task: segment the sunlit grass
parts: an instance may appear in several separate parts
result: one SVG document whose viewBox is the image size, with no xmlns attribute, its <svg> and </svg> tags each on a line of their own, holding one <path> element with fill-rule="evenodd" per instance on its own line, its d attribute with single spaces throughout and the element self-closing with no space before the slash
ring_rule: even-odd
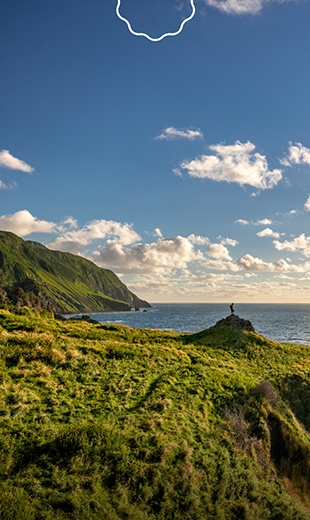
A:
<svg viewBox="0 0 310 520">
<path fill-rule="evenodd" d="M 119 326 L 57 321 L 49 314 L 42 315 L 24 310 L 18 315 L 0 310 L 0 449 L 1 489 L 0 518 L 61 519 L 209 519 L 304 519 L 310 517 L 307 512 L 310 477 L 310 419 L 309 346 L 276 343 L 254 333 L 210 329 L 194 335 Z"/>
</svg>

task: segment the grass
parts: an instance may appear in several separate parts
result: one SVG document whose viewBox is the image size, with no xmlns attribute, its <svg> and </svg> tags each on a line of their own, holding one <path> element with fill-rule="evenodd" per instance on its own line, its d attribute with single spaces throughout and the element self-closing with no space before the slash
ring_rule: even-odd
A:
<svg viewBox="0 0 310 520">
<path fill-rule="evenodd" d="M 308 346 L 276 343 L 254 333 L 209 329 L 193 335 L 112 325 L 93 325 L 83 322 L 60 322 L 47 313 L 41 315 L 24 309 L 18 314 L 0 310 L 0 448 L 0 519 L 113 519 L 148 520 L 159 519 L 288 520 L 309 518 L 310 450 L 308 401 L 310 362 Z"/>
</svg>

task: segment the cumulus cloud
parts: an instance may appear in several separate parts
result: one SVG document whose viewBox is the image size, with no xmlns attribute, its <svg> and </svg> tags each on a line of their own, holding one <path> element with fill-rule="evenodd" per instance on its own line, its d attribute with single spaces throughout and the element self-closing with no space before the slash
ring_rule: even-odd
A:
<svg viewBox="0 0 310 520">
<path fill-rule="evenodd" d="M 305 209 L 308 211 L 310 211 L 310 197 L 309 195 L 304 205 Z"/>
<path fill-rule="evenodd" d="M 310 271 L 310 262 L 299 264 L 288 263 L 288 261 L 281 259 L 275 262 L 267 262 L 260 258 L 247 254 L 244 255 L 237 260 L 233 260 L 230 258 L 225 257 L 225 251 L 220 257 L 220 251 L 214 251 L 219 256 L 214 260 L 207 260 L 202 263 L 203 266 L 208 269 L 218 271 L 246 271 L 245 276 L 255 276 L 260 272 L 272 272 L 279 273 L 277 272 L 292 273 L 304 273 Z"/>
<path fill-rule="evenodd" d="M 208 269 L 223 271 L 225 270 L 228 271 L 239 271 L 240 267 L 235 263 L 237 262 L 222 260 L 223 259 L 219 259 L 217 260 L 206 260 L 202 265 Z"/>
<path fill-rule="evenodd" d="M 275 0 L 205 0 L 206 4 L 210 6 L 214 7 L 225 13 L 230 14 L 241 15 L 250 14 L 254 15 L 260 13 L 260 12 L 266 4 L 268 4 Z M 281 2 L 281 0 L 277 0 L 277 1 Z"/>
<path fill-rule="evenodd" d="M 163 237 L 160 229 L 156 228 L 151 234 L 150 243 L 143 243 L 139 234 L 133 229 L 133 225 L 109 220 L 93 220 L 80 228 L 75 218 L 68 216 L 59 223 L 36 219 L 27 209 L 10 215 L 0 216 L 0 228 L 24 236 L 34 233 L 49 233 L 56 237 L 47 246 L 75 253 L 90 259 L 102 267 L 111 269 L 122 276 L 131 289 L 150 301 L 202 301 L 210 298 L 214 301 L 227 301 L 241 296 L 249 301 L 264 301 L 265 296 L 271 294 L 276 298 L 289 294 L 298 302 L 302 297 L 300 291 L 310 290 L 307 286 L 301 286 L 300 281 L 305 279 L 305 284 L 310 281 L 310 260 L 296 265 L 288 258 L 272 262 L 247 254 L 238 259 L 232 258 L 228 249 L 238 244 L 233 238 L 219 236 L 216 243 L 211 243 L 208 237 L 192 234 L 186 237 L 176 236 L 167 239 Z M 289 241 L 274 240 L 277 249 L 287 249 L 310 256 L 310 237 L 302 235 Z M 291 281 L 287 275 L 294 275 L 297 285 L 290 288 L 287 284 L 282 286 L 281 282 Z M 275 237 L 274 232 L 267 228 L 259 235 Z M 265 276 L 263 272 L 268 272 L 268 282 L 260 283 Z M 246 283 L 256 276 L 258 284 Z M 269 279 L 283 275 L 272 283 Z M 245 283 L 235 283 L 239 280 Z"/>
<path fill-rule="evenodd" d="M 234 222 L 242 225 L 248 225 L 251 223 L 248 221 L 243 219 L 239 219 Z"/>
<path fill-rule="evenodd" d="M 257 224 L 262 225 L 271 225 L 272 223 L 272 221 L 270 219 L 266 218 L 265 218 L 261 220 L 257 220 Z"/>
<path fill-rule="evenodd" d="M 241 279 L 243 278 L 243 275 L 238 274 L 218 273 L 208 273 L 204 275 L 193 275 L 192 279 L 194 282 L 203 283 L 225 282 L 229 283 L 230 284 L 232 280 Z"/>
<path fill-rule="evenodd" d="M 292 166 L 298 164 L 305 164 L 310 165 L 310 148 L 307 148 L 300 143 L 298 141 L 294 146 L 291 142 L 290 144 L 288 153 L 286 157 L 280 160 L 281 164 L 285 166 Z"/>
<path fill-rule="evenodd" d="M 192 234 L 187 237 L 189 241 L 193 244 L 202 245 L 206 245 L 210 243 L 210 241 L 208 237 L 204 237 L 199 235 Z"/>
<path fill-rule="evenodd" d="M 108 240 L 103 246 L 99 246 L 94 253 L 93 258 L 95 262 L 103 267 L 111 267 L 119 273 L 142 273 L 161 272 L 166 273 L 174 269 L 186 269 L 189 262 L 201 259 L 203 255 L 199 252 L 195 253 L 193 245 L 186 237 L 178 236 L 169 239 L 159 238 L 158 241 L 150 244 L 135 244 L 130 247 L 126 247 L 117 240 Z"/>
<path fill-rule="evenodd" d="M 238 243 L 238 241 L 234 239 L 228 238 L 223 238 L 220 236 L 219 235 L 218 239 L 221 239 L 221 244 L 225 245 L 229 245 L 233 247 L 235 247 Z"/>
<path fill-rule="evenodd" d="M 149 244 L 141 244 L 141 237 L 133 228 L 132 224 L 118 222 L 110 220 L 94 220 L 79 228 L 76 220 L 72 216 L 66 217 L 60 224 L 37 219 L 27 210 L 23 210 L 10 215 L 4 215 L 0 217 L 0 229 L 13 232 L 21 236 L 26 236 L 32 233 L 44 233 L 57 235 L 46 245 L 50 248 L 73 253 L 89 258 L 102 267 L 110 268 L 120 274 L 128 273 L 151 274 L 170 273 L 175 270 L 182 270 L 184 279 L 189 263 L 204 260 L 203 254 L 199 250 L 195 252 L 195 245 L 209 244 L 209 238 L 191 234 L 189 238 L 178 236 L 169 239 L 163 238 L 160 228 L 155 228 L 156 240 Z"/>
<path fill-rule="evenodd" d="M 217 181 L 234 182 L 242 186 L 249 185 L 261 190 L 273 188 L 282 178 L 282 171 L 279 169 L 269 170 L 268 164 L 265 156 L 258 153 L 254 153 L 255 145 L 250 142 L 243 143 L 236 141 L 234 145 L 225 145 L 221 144 L 213 145 L 209 147 L 211 151 L 215 152 L 215 155 L 203 155 L 191 161 L 185 161 L 180 164 L 181 168 L 186 170 L 191 177 L 204 179 L 206 178 Z"/>
<path fill-rule="evenodd" d="M 306 236 L 303 232 L 302 234 L 292 240 L 293 241 L 286 240 L 283 242 L 276 240 L 272 242 L 277 250 L 286 250 L 290 251 L 295 252 L 301 251 L 305 256 L 310 256 L 310 236 Z"/>
<path fill-rule="evenodd" d="M 212 257 L 217 259 L 228 260 L 232 260 L 232 259 L 227 248 L 222 244 L 211 244 L 206 250 L 208 255 Z"/>
<path fill-rule="evenodd" d="M 132 229 L 132 224 L 124 223 L 101 219 L 102 220 L 93 220 L 80 229 L 69 229 L 68 231 L 62 230 L 64 231 L 47 245 L 52 249 L 57 249 L 63 251 L 68 251 L 77 254 L 82 254 L 85 247 L 95 241 L 105 239 L 112 237 L 114 240 L 116 236 L 119 244 L 128 245 L 136 242 L 141 239 L 140 235 Z"/>
<path fill-rule="evenodd" d="M 203 138 L 203 134 L 200 130 L 200 129 L 193 130 L 189 129 L 177 129 L 173 127 L 167 127 L 161 134 L 156 137 L 157 140 L 169 140 L 184 139 L 192 141 L 196 139 L 201 139 Z"/>
<path fill-rule="evenodd" d="M 76 229 L 78 228 L 78 224 L 77 220 L 72 217 L 73 216 L 67 216 L 62 222 L 60 228 L 71 228 Z"/>
<path fill-rule="evenodd" d="M 267 227 L 263 230 L 257 233 L 256 232 L 257 236 L 262 237 L 268 237 L 279 238 L 281 234 L 277 232 L 275 232 L 271 229 Z"/>
<path fill-rule="evenodd" d="M 22 210 L 12 214 L 4 215 L 0 217 L 0 229 L 5 231 L 9 231 L 14 233 L 20 236 L 25 236 L 29 235 L 33 233 L 53 233 L 57 231 L 57 226 L 55 223 L 37 219 L 27 210 Z"/>
<path fill-rule="evenodd" d="M 154 233 L 155 231 L 155 235 L 161 238 L 163 237 L 161 230 L 159 228 L 155 228 Z"/>
<path fill-rule="evenodd" d="M 33 172 L 35 170 L 32 167 L 23 161 L 17 158 L 10 154 L 11 153 L 7 150 L 4 150 L 0 151 L 0 167 L 5 168 L 13 169 L 14 170 L 18 170 L 29 173 Z"/>
<path fill-rule="evenodd" d="M 249 254 L 247 254 L 242 257 L 236 262 L 238 266 L 247 271 L 251 271 L 258 272 L 256 271 L 287 272 L 304 272 L 310 270 L 310 262 L 300 265 L 291 264 L 287 263 L 284 259 L 281 259 L 276 262 L 266 262 L 259 258 L 253 256 Z"/>
<path fill-rule="evenodd" d="M 22 210 L 12 214 L 4 215 L 0 217 L 0 229 L 12 232 L 20 236 L 27 236 L 33 233 L 38 233 L 57 234 L 58 236 L 47 244 L 51 249 L 56 249 L 77 254 L 81 254 L 85 253 L 84 248 L 90 244 L 99 240 L 112 238 L 122 245 L 127 245 L 132 244 L 141 239 L 140 235 L 132 229 L 132 224 L 115 222 L 110 220 L 94 220 L 79 228 L 76 219 L 70 216 L 65 218 L 60 224 L 38 219 L 31 214 L 28 210 Z M 155 231 L 156 236 L 160 236 L 160 231 L 158 227 Z"/>
</svg>

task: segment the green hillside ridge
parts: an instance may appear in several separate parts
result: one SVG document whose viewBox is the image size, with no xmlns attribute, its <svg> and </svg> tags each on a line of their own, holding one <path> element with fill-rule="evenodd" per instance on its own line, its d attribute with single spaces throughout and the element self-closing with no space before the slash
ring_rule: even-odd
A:
<svg viewBox="0 0 310 520">
<path fill-rule="evenodd" d="M 74 321 L 56 321 L 50 313 L 41 314 L 22 308 L 17 315 L 6 310 L 0 311 L 0 360 L 1 364 L 0 407 L 0 519 L 13 520 L 85 519 L 130 520 L 305 520 L 310 518 L 310 346 L 275 342 L 243 328 L 242 320 L 231 316 L 219 324 L 194 335 Z"/>
<path fill-rule="evenodd" d="M 133 307 L 150 307 L 148 303 L 140 299 L 127 288 L 111 270 L 99 268 L 91 261 L 76 255 L 51 250 L 36 242 L 23 240 L 12 233 L 0 231 L 0 287 L 5 290 L 11 301 L 16 304 L 18 299 L 26 305 L 36 304 L 59 313 L 74 313 L 99 312 L 115 310 L 119 311 L 129 310 Z M 31 293 L 32 301 L 29 300 Z"/>
</svg>

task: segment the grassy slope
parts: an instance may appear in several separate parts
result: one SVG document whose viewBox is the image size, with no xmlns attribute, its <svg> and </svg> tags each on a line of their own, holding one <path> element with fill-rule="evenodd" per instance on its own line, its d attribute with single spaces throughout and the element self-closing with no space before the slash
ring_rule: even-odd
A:
<svg viewBox="0 0 310 520">
<path fill-rule="evenodd" d="M 59 305 L 59 312 L 93 312 L 114 309 L 124 310 L 131 306 L 148 306 L 147 302 L 141 300 L 131 292 L 127 288 L 112 271 L 100 268 L 90 261 L 81 257 L 67 253 L 50 250 L 37 242 L 26 242 L 12 233 L 0 231 L 0 286 L 10 286 L 27 278 L 43 283 L 42 290 Z"/>
<path fill-rule="evenodd" d="M 1 459 L 0 518 L 29 520 L 38 519 L 176 520 L 242 520 L 300 520 L 309 518 L 310 452 L 310 437 L 296 417 L 309 429 L 310 364 L 309 347 L 272 342 L 257 334 L 210 329 L 195 335 L 182 335 L 166 331 L 142 330 L 119 326 L 90 325 L 82 322 L 60 322 L 31 313 L 17 316 L 0 310 L 1 351 L 0 444 Z M 278 402 L 268 385 L 255 389 L 262 380 L 268 380 L 283 398 Z"/>
</svg>

